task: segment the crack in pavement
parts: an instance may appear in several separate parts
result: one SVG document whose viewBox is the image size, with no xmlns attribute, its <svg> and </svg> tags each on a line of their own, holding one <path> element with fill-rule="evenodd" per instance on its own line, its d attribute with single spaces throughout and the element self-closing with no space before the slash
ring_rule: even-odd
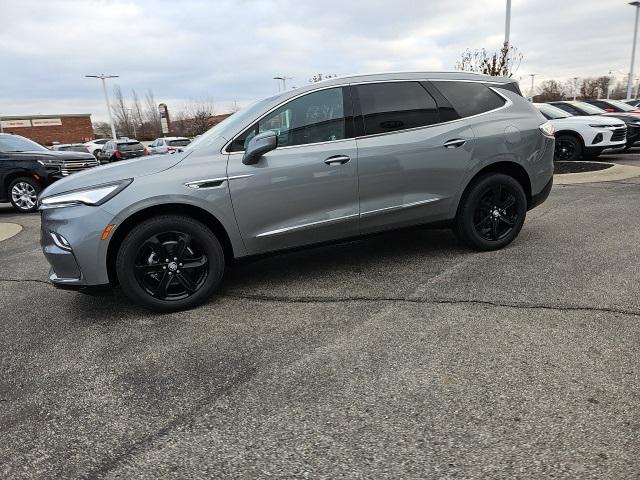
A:
<svg viewBox="0 0 640 480">
<path fill-rule="evenodd" d="M 535 309 L 565 311 L 588 311 L 619 314 L 634 316 L 640 316 L 640 310 L 626 309 L 610 307 L 601 307 L 574 305 L 565 305 L 543 304 L 520 302 L 507 302 L 472 299 L 462 299 L 435 297 L 428 298 L 402 297 L 374 297 L 358 296 L 336 297 L 300 297 L 237 293 L 226 293 L 221 296 L 229 298 L 234 298 L 268 302 L 299 303 L 336 303 L 359 302 L 391 302 L 425 304 L 471 304 L 522 309 Z"/>
<path fill-rule="evenodd" d="M 313 296 L 294 296 L 272 295 L 226 292 L 217 295 L 218 298 L 243 299 L 252 301 L 282 303 L 330 303 L 369 302 L 431 304 L 471 304 L 520 309 L 534 309 L 564 311 L 589 311 L 636 316 L 640 316 L 640 310 L 609 307 L 602 307 L 578 305 L 571 305 L 518 302 L 507 302 L 476 299 L 465 299 L 434 297 L 378 297 L 356 296 L 331 297 Z M 48 281 L 33 279 L 14 279 L 0 278 L 0 282 L 8 282 L 12 283 L 29 282 L 44 284 L 53 287 Z"/>
</svg>

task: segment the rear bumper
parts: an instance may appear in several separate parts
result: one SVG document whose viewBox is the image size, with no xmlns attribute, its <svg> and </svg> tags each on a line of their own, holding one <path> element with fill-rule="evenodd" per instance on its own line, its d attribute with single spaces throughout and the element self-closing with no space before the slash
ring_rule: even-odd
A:
<svg viewBox="0 0 640 480">
<path fill-rule="evenodd" d="M 542 190 L 538 193 L 532 196 L 530 204 L 528 209 L 530 210 L 538 206 L 547 200 L 552 189 L 553 183 L 553 176 L 551 178 Z"/>
</svg>

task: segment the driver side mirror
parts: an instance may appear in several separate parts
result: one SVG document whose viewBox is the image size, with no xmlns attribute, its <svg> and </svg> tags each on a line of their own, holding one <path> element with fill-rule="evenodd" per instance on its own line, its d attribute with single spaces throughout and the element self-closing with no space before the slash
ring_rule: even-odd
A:
<svg viewBox="0 0 640 480">
<path fill-rule="evenodd" d="M 274 131 L 267 131 L 257 135 L 250 140 L 243 157 L 242 163 L 246 165 L 255 165 L 263 155 L 268 152 L 277 148 L 278 144 L 278 137 Z"/>
</svg>

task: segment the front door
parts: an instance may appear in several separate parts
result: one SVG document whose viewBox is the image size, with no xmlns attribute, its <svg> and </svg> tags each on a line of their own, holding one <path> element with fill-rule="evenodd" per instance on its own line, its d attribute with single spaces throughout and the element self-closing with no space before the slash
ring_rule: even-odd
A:
<svg viewBox="0 0 640 480">
<path fill-rule="evenodd" d="M 232 202 L 237 221 L 247 249 L 252 254 L 332 240 L 356 234 L 358 230 L 357 150 L 352 131 L 351 101 L 346 88 L 336 87 L 313 92 L 296 98 L 268 114 L 232 142 L 227 171 Z M 249 141 L 255 134 L 272 129 L 278 134 L 278 148 L 266 154 L 254 165 L 242 164 L 243 151 Z"/>
</svg>

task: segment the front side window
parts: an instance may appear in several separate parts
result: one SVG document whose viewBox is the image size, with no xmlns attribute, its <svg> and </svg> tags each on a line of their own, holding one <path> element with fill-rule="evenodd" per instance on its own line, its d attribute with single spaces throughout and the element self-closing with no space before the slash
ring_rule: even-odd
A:
<svg viewBox="0 0 640 480">
<path fill-rule="evenodd" d="M 504 99 L 488 87 L 478 82 L 446 81 L 434 81 L 433 84 L 450 102 L 461 117 L 467 117 L 487 112 L 502 107 L 505 103 Z"/>
<path fill-rule="evenodd" d="M 339 87 L 311 93 L 293 100 L 265 116 L 247 131 L 235 139 L 231 146 L 230 151 L 245 151 L 249 141 L 257 134 L 267 131 L 274 131 L 278 136 L 278 147 L 301 145 L 345 139 L 346 135 L 346 122 L 344 108 L 343 89 Z"/>
<path fill-rule="evenodd" d="M 357 89 L 364 125 L 364 131 L 365 135 L 384 133 L 430 125 L 440 122 L 436 102 L 419 82 L 388 82 L 357 85 Z"/>
</svg>

